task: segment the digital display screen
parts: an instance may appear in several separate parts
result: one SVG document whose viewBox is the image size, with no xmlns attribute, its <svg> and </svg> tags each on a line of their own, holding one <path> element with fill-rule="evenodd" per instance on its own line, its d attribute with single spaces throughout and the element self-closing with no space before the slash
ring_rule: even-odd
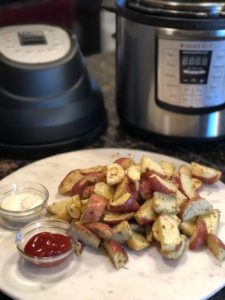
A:
<svg viewBox="0 0 225 300">
<path fill-rule="evenodd" d="M 24 32 L 19 32 L 18 35 L 21 47 L 22 46 L 39 45 L 43 45 L 47 44 L 47 41 L 45 36 L 43 32 L 41 31 L 28 31 Z"/>
<path fill-rule="evenodd" d="M 184 84 L 207 84 L 208 78 L 208 74 L 211 60 L 212 52 L 213 51 L 199 51 L 185 50 L 181 50 L 180 53 L 180 82 Z"/>
</svg>

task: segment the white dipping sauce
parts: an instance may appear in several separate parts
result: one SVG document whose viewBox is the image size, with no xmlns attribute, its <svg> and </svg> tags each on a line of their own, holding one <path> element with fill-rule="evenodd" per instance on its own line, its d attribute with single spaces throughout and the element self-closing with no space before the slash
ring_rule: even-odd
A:
<svg viewBox="0 0 225 300">
<path fill-rule="evenodd" d="M 1 208 L 6 210 L 13 211 L 22 211 L 31 209 L 36 207 L 42 204 L 43 200 L 41 197 L 41 196 L 31 193 L 21 192 L 23 193 L 13 194 L 12 194 L 8 196 L 3 200 L 1 204 Z"/>
</svg>

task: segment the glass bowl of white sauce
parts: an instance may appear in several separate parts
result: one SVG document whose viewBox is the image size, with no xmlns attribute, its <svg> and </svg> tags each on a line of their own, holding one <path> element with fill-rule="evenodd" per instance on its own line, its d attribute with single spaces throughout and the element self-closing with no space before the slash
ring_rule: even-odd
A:
<svg viewBox="0 0 225 300">
<path fill-rule="evenodd" d="M 26 224 L 30 222 L 39 218 L 45 207 L 47 201 L 49 197 L 49 193 L 47 189 L 44 185 L 34 182 L 19 182 L 17 183 L 13 183 L 2 186 L 0 186 L 0 220 L 4 227 L 12 229 L 17 229 L 21 228 Z"/>
</svg>

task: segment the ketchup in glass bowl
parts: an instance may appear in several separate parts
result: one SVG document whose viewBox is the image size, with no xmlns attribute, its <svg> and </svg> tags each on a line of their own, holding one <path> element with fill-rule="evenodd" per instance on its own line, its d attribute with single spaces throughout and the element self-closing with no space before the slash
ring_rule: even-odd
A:
<svg viewBox="0 0 225 300">
<path fill-rule="evenodd" d="M 60 220 L 48 219 L 40 219 L 42 220 L 35 221 L 28 224 L 16 233 L 16 240 L 17 248 L 22 258 L 31 263 L 38 266 L 43 267 L 52 267 L 57 265 L 61 263 L 69 257 L 74 251 L 75 241 L 72 234 L 69 229 L 70 224 L 66 222 Z"/>
</svg>

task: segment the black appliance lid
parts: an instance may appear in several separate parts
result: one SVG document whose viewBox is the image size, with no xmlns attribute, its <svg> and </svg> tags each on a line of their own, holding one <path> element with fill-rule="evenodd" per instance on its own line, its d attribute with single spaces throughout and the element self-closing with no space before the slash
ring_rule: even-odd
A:
<svg viewBox="0 0 225 300">
<path fill-rule="evenodd" d="M 225 17 L 225 2 L 218 0 L 214 1 L 214 0 L 207 1 L 199 0 L 194 1 L 188 0 L 178 0 L 174 1 L 162 0 L 127 0 L 128 6 L 134 9 L 139 10 L 146 12 L 158 14 L 163 14 L 170 15 L 196 17 L 204 18 L 211 17 Z"/>
</svg>

